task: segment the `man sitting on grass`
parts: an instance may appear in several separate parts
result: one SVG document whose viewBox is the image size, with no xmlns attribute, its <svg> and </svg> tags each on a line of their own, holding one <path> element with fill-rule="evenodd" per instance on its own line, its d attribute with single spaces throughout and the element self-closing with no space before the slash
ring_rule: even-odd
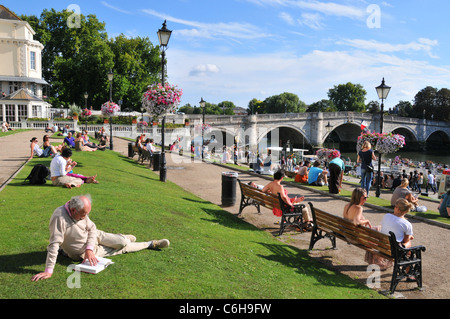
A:
<svg viewBox="0 0 450 319">
<path fill-rule="evenodd" d="M 317 186 L 321 186 L 328 185 L 327 174 L 328 174 L 327 170 L 323 169 L 320 168 L 320 163 L 319 161 L 315 161 L 312 168 L 309 170 L 308 179 L 308 184 L 310 185 Z"/>
<path fill-rule="evenodd" d="M 34 275 L 30 280 L 35 281 L 51 278 L 60 247 L 64 253 L 73 260 L 88 261 L 92 265 L 96 265 L 98 261 L 96 257 L 105 257 L 132 252 L 136 252 L 145 249 L 156 249 L 168 247 L 171 243 L 166 239 L 158 240 L 154 240 L 146 242 L 137 242 L 134 235 L 111 234 L 97 229 L 95 225 L 88 216 L 91 210 L 91 199 L 90 195 L 82 195 L 74 197 L 64 205 L 57 208 L 54 212 L 50 220 L 50 242 L 47 248 L 46 266 L 45 271 Z"/>
<path fill-rule="evenodd" d="M 64 139 L 64 143 L 62 144 L 65 144 L 71 148 L 75 148 L 75 141 L 74 137 L 73 137 L 71 132 L 68 132 L 68 134 Z"/>
</svg>

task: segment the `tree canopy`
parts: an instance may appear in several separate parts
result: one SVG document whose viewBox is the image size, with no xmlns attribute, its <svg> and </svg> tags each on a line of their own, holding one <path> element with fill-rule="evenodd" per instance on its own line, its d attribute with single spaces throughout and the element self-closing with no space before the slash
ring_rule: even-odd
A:
<svg viewBox="0 0 450 319">
<path fill-rule="evenodd" d="M 68 106 L 74 103 L 78 105 L 84 105 L 84 92 L 88 93 L 88 105 L 98 110 L 103 103 L 109 100 L 109 83 L 107 74 L 111 68 L 114 72 L 113 89 L 113 98 L 114 102 L 123 101 L 123 108 L 139 111 L 141 106 L 140 98 L 148 85 L 159 79 L 161 61 L 158 48 L 153 45 L 148 38 L 128 38 L 122 35 L 110 40 L 105 30 L 105 23 L 98 20 L 95 15 L 80 15 L 80 22 L 78 26 L 74 27 L 69 26 L 67 22 L 73 13 L 67 10 L 58 11 L 44 9 L 40 17 L 22 15 L 21 19 L 27 21 L 36 32 L 35 39 L 41 42 L 44 46 L 42 53 L 42 69 L 43 77 L 50 85 L 49 91 L 47 95 L 50 103 L 55 107 Z"/>
<path fill-rule="evenodd" d="M 349 82 L 345 84 L 335 85 L 334 88 L 330 89 L 328 93 L 328 96 L 330 100 L 334 105 L 338 111 L 342 111 L 361 112 L 365 110 L 365 97 L 367 93 L 365 89 L 359 84 L 354 84 Z"/>
</svg>

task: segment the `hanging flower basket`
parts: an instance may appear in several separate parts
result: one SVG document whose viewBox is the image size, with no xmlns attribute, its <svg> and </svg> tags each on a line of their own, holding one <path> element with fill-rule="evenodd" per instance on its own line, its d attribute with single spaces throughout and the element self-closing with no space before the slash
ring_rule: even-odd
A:
<svg viewBox="0 0 450 319">
<path fill-rule="evenodd" d="M 83 110 L 81 114 L 82 117 L 86 117 L 86 118 L 91 116 L 92 115 L 92 111 L 91 110 L 86 108 L 86 109 Z"/>
<path fill-rule="evenodd" d="M 176 86 L 166 83 L 164 86 L 160 83 L 156 83 L 149 86 L 147 91 L 143 94 L 142 101 L 142 105 L 148 113 L 157 117 L 173 110 L 178 106 L 181 100 L 182 92 L 183 91 Z"/>
<path fill-rule="evenodd" d="M 117 104 L 113 102 L 108 101 L 101 106 L 101 112 L 103 116 L 111 117 L 116 115 L 119 111 L 120 113 L 120 106 Z"/>
<path fill-rule="evenodd" d="M 330 149 L 324 148 L 316 151 L 316 154 L 319 160 L 331 160 L 337 157 L 340 157 L 341 155 L 340 151 L 335 149 Z"/>
<path fill-rule="evenodd" d="M 383 154 L 395 153 L 396 152 L 405 145 L 405 137 L 399 134 L 385 133 L 366 132 L 361 134 L 358 138 L 357 145 L 357 151 L 361 150 L 362 146 L 365 141 L 369 141 L 372 145 L 374 149 Z"/>
<path fill-rule="evenodd" d="M 203 133 L 204 134 L 211 132 L 212 128 L 211 125 L 207 124 L 198 124 L 200 125 L 196 125 L 195 128 L 194 127 L 196 133 L 201 134 Z"/>
<path fill-rule="evenodd" d="M 148 127 L 148 123 L 145 121 L 140 121 L 138 124 L 138 126 L 142 128 L 147 127 Z"/>
</svg>

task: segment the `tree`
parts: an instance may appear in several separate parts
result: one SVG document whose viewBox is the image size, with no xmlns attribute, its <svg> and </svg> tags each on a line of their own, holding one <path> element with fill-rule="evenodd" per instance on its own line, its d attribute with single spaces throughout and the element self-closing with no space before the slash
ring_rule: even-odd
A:
<svg viewBox="0 0 450 319">
<path fill-rule="evenodd" d="M 21 16 L 22 20 L 27 20 L 36 32 L 36 37 L 44 46 L 42 53 L 42 71 L 44 79 L 50 84 L 49 98 L 52 104 L 68 106 L 73 103 L 80 105 L 84 104 L 83 92 L 87 91 L 89 95 L 89 100 L 99 107 L 109 97 L 108 82 L 106 74 L 109 69 L 113 67 L 113 55 L 106 43 L 107 35 L 105 31 L 105 24 L 98 21 L 95 15 L 80 15 L 80 27 L 71 28 L 66 24 L 73 12 L 66 10 L 57 13 L 54 9 L 49 10 L 45 9 L 39 19 L 35 16 Z"/>
<path fill-rule="evenodd" d="M 368 113 L 376 114 L 380 113 L 381 109 L 380 103 L 377 101 L 371 101 L 366 105 L 366 109 Z M 384 111 L 386 111 L 385 109 Z"/>
<path fill-rule="evenodd" d="M 431 118 L 431 116 L 435 107 L 435 101 L 437 93 L 437 89 L 430 86 L 428 86 L 423 89 L 417 93 L 414 99 L 414 105 L 413 107 L 414 117 L 419 118 L 428 117 L 426 118 Z"/>
<path fill-rule="evenodd" d="M 234 110 L 236 106 L 235 106 L 233 102 L 229 101 L 221 101 L 217 106 L 217 107 L 221 112 L 220 114 L 230 115 L 234 115 Z"/>
<path fill-rule="evenodd" d="M 276 95 L 266 98 L 263 103 L 264 105 L 264 113 L 298 113 L 305 112 L 306 108 L 306 104 L 302 101 L 299 98 L 296 94 L 286 92 L 279 95 Z"/>
<path fill-rule="evenodd" d="M 363 87 L 359 84 L 354 84 L 350 82 L 346 84 L 341 84 L 329 90 L 328 95 L 329 99 L 333 102 L 338 112 L 339 111 L 363 112 L 365 109 L 365 97 L 367 93 Z"/>
<path fill-rule="evenodd" d="M 413 117 L 414 114 L 413 107 L 412 103 L 408 101 L 399 101 L 399 102 L 394 108 L 393 113 L 399 116 L 404 117 Z"/>
<path fill-rule="evenodd" d="M 446 88 L 443 88 L 437 92 L 435 103 L 435 109 L 432 114 L 434 119 L 437 120 L 450 122 L 450 90 Z"/>
<path fill-rule="evenodd" d="M 193 114 L 193 110 L 194 110 L 192 106 L 188 103 L 178 109 L 178 112 L 182 112 L 186 114 Z"/>
<path fill-rule="evenodd" d="M 260 114 L 264 112 L 264 105 L 263 101 L 258 100 L 255 98 L 254 98 L 249 102 L 247 110 L 248 114 L 255 114 L 259 113 Z"/>
<path fill-rule="evenodd" d="M 140 100 L 147 85 L 157 81 L 161 66 L 161 61 L 157 47 L 154 47 L 148 38 L 140 38 L 130 39 L 121 35 L 109 41 L 105 28 L 105 23 L 98 20 L 95 15 L 80 15 L 80 22 L 79 27 L 70 27 L 66 24 L 73 12 L 66 10 L 59 12 L 45 9 L 39 19 L 35 16 L 20 16 L 23 20 L 28 21 L 36 32 L 35 39 L 41 42 L 44 46 L 42 53 L 42 67 L 43 78 L 51 85 L 48 94 L 50 103 L 58 107 L 62 105 L 67 106 L 71 104 L 84 105 L 83 93 L 87 92 L 89 96 L 88 103 L 96 109 L 100 109 L 101 105 L 109 99 L 109 90 L 110 84 L 106 75 L 111 68 L 114 72 L 113 93 L 113 100 L 117 102 L 123 99 L 125 108 L 140 111 L 141 104 Z"/>
<path fill-rule="evenodd" d="M 330 100 L 323 99 L 321 100 L 313 103 L 307 108 L 306 112 L 335 112 L 336 110 L 335 106 L 334 105 Z"/>
<path fill-rule="evenodd" d="M 114 71 L 115 75 L 113 85 L 113 90 L 116 100 L 123 100 L 123 105 L 136 111 L 140 111 L 142 93 L 146 90 L 147 86 L 155 82 L 159 82 L 158 75 L 161 69 L 160 64 L 161 62 L 159 49 L 152 44 L 148 37 L 144 38 L 139 37 L 133 38 L 127 38 L 122 34 L 107 42 L 114 56 Z"/>
</svg>

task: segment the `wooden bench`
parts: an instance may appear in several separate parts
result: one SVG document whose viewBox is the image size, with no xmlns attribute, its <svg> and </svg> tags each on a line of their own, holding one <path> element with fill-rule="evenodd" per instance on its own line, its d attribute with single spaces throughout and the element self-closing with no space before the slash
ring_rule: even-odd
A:
<svg viewBox="0 0 450 319">
<path fill-rule="evenodd" d="M 282 199 L 280 194 L 276 195 L 269 193 L 265 193 L 260 190 L 245 183 L 242 183 L 238 178 L 238 182 L 241 192 L 241 198 L 238 216 L 242 213 L 243 209 L 248 206 L 256 206 L 259 215 L 260 213 L 261 215 L 260 206 L 262 206 L 272 210 L 274 208 L 281 209 L 282 213 L 282 218 L 281 216 L 279 235 L 281 236 L 285 229 L 290 226 L 295 226 L 299 228 L 302 233 L 303 231 L 303 220 L 302 211 L 306 206 L 302 204 L 296 204 L 293 212 L 290 208 Z"/>
<path fill-rule="evenodd" d="M 422 287 L 422 261 L 421 252 L 426 250 L 424 246 L 417 246 L 409 248 L 404 248 L 399 245 L 393 232 L 388 235 L 382 233 L 364 226 L 356 225 L 345 219 L 326 212 L 315 207 L 309 202 L 314 223 L 310 241 L 309 250 L 312 250 L 316 242 L 323 238 L 330 238 L 334 250 L 336 247 L 336 237 L 360 248 L 390 260 L 394 263 L 393 273 L 390 286 L 390 293 L 393 294 L 399 282 L 404 279 L 414 278 L 419 288 Z"/>
<path fill-rule="evenodd" d="M 133 153 L 131 157 L 133 157 L 137 154 L 138 154 L 138 158 L 137 161 L 142 163 L 147 160 L 151 161 L 149 165 L 151 166 L 153 157 L 151 153 L 147 150 L 142 149 L 138 147 L 134 142 L 132 148 Z"/>
</svg>

